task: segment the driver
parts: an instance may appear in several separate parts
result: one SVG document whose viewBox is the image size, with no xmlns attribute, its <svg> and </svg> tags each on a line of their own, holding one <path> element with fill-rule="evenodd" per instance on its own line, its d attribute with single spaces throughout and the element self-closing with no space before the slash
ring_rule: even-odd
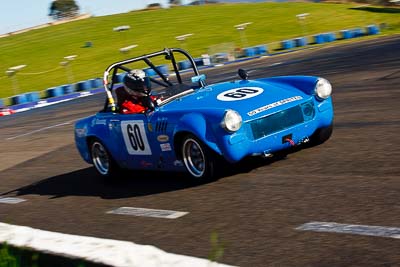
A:
<svg viewBox="0 0 400 267">
<path fill-rule="evenodd" d="M 144 71 L 139 69 L 135 69 L 127 73 L 123 79 L 123 86 L 116 89 L 115 93 L 117 97 L 117 105 L 119 106 L 120 112 L 124 114 L 143 113 L 150 108 L 154 108 L 153 101 L 155 97 L 150 95 L 151 90 L 148 81 L 147 83 Z"/>
</svg>

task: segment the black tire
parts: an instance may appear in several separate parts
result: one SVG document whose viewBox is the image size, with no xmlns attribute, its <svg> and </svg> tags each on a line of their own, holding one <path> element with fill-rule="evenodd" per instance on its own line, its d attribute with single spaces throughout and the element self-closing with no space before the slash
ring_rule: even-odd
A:
<svg viewBox="0 0 400 267">
<path fill-rule="evenodd" d="M 183 162 L 189 174 L 193 177 L 193 181 L 199 182 L 203 182 L 212 180 L 216 178 L 215 168 L 217 159 L 215 152 L 213 151 L 202 142 L 198 138 L 191 134 L 187 134 L 183 139 L 181 149 Z"/>
<path fill-rule="evenodd" d="M 96 169 L 97 173 L 106 178 L 109 178 L 117 176 L 120 172 L 120 168 L 114 160 L 111 155 L 103 144 L 99 140 L 95 139 L 90 142 L 90 151 L 94 167 Z"/>
<path fill-rule="evenodd" d="M 333 124 L 330 125 L 330 126 L 318 129 L 311 137 L 310 140 L 311 142 L 309 143 L 313 146 L 319 145 L 323 143 L 329 139 L 332 134 L 333 130 Z"/>
</svg>

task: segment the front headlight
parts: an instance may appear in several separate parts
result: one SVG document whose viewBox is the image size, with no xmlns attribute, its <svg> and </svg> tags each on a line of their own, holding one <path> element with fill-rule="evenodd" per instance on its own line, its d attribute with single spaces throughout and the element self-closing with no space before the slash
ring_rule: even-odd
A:
<svg viewBox="0 0 400 267">
<path fill-rule="evenodd" d="M 332 92 L 332 87 L 328 80 L 327 80 L 323 78 L 319 78 L 315 87 L 315 92 L 318 98 L 321 100 L 327 99 L 331 94 Z"/>
<path fill-rule="evenodd" d="M 242 118 L 238 112 L 228 109 L 230 110 L 226 110 L 226 111 L 223 118 L 221 122 L 221 127 L 225 129 L 226 131 L 231 132 L 235 132 L 239 130 L 242 124 Z"/>
</svg>

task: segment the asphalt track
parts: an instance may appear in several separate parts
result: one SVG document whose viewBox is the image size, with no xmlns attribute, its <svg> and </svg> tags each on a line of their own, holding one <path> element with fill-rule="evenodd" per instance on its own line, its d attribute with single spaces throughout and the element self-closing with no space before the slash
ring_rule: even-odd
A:
<svg viewBox="0 0 400 267">
<path fill-rule="evenodd" d="M 249 160 L 228 169 L 225 176 L 214 182 L 195 186 L 187 182 L 188 177 L 184 174 L 149 172 L 134 172 L 119 180 L 108 182 L 99 178 L 92 167 L 82 161 L 76 151 L 73 139 L 73 122 L 78 118 L 92 114 L 103 106 L 102 94 L 0 118 L 0 195 L 28 200 L 14 205 L 0 203 L 0 222 L 23 225 L 51 231 L 131 241 L 140 244 L 151 244 L 169 252 L 204 258 L 223 250 L 223 256 L 216 260 L 223 263 L 246 266 L 400 266 L 400 239 L 345 234 L 299 231 L 294 228 L 303 224 L 315 221 L 395 227 L 400 227 L 400 107 L 400 36 L 304 51 L 250 61 L 207 70 L 208 82 L 233 79 L 239 67 L 249 69 L 251 77 L 300 74 L 321 76 L 330 80 L 334 88 L 333 97 L 335 110 L 334 131 L 330 140 L 320 146 L 304 149 L 279 160 Z M 175 220 L 107 214 L 107 211 L 123 206 L 183 211 L 190 213 Z M 209 241 L 215 233 L 219 237 L 217 242 Z"/>
</svg>

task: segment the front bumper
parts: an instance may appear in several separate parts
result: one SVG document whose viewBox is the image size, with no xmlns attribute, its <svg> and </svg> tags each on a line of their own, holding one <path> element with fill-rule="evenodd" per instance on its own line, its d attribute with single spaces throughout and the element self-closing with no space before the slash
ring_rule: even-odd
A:
<svg viewBox="0 0 400 267">
<path fill-rule="evenodd" d="M 315 133 L 318 129 L 327 127 L 333 123 L 333 107 L 331 97 L 326 100 L 321 102 L 313 100 L 301 104 L 297 106 L 267 116 L 243 123 L 242 128 L 237 132 L 233 134 L 224 136 L 220 145 L 220 149 L 225 159 L 231 162 L 236 162 L 247 156 L 254 155 L 267 155 L 290 147 L 302 143 Z M 310 112 L 310 103 L 312 103 L 312 112 Z M 288 138 L 292 141 L 290 142 L 284 141 Z"/>
</svg>

